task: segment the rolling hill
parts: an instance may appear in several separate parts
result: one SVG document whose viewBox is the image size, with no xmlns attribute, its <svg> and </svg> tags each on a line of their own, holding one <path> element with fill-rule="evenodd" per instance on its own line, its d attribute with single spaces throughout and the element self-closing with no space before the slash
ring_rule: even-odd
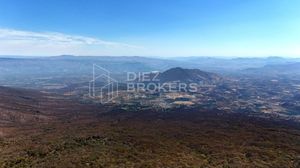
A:
<svg viewBox="0 0 300 168">
<path fill-rule="evenodd" d="M 159 81 L 164 82 L 171 82 L 176 81 L 190 83 L 201 83 L 199 82 L 208 83 L 215 83 L 221 80 L 222 78 L 216 74 L 208 72 L 205 72 L 198 69 L 186 69 L 178 67 L 174 68 L 172 68 L 161 73 L 158 76 Z"/>
</svg>

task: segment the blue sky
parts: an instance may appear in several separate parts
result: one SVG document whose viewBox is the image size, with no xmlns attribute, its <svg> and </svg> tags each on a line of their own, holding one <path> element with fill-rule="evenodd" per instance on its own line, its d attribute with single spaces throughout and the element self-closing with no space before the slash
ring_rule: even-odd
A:
<svg viewBox="0 0 300 168">
<path fill-rule="evenodd" d="M 300 0 L 294 0 L 62 0 L 23 0 L 0 0 L 0 55 L 59 55 L 63 54 L 86 55 L 129 55 L 152 56 L 256 56 L 281 56 L 300 57 Z"/>
</svg>

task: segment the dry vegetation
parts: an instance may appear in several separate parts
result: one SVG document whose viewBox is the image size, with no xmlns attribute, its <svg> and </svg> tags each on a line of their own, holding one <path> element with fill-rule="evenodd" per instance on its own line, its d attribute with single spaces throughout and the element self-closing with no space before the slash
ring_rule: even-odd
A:
<svg viewBox="0 0 300 168">
<path fill-rule="evenodd" d="M 300 167 L 300 128 L 298 124 L 281 121 L 272 121 L 264 119 L 252 118 L 236 114 L 226 114 L 218 112 L 178 109 L 172 111 L 162 112 L 153 110 L 143 111 L 125 111 L 117 108 L 93 117 L 81 117 L 65 122 L 57 122 L 33 124 L 19 128 L 14 128 L 11 134 L 0 140 L 0 167 L 279 167 Z"/>
<path fill-rule="evenodd" d="M 167 111 L 149 110 L 137 110 L 133 107 L 126 111 L 123 107 L 105 106 L 80 102 L 60 96 L 31 91 L 0 88 L 0 143 L 0 167 L 84 167 L 193 167 L 279 167 L 300 167 L 300 124 L 291 122 L 250 117 L 240 114 L 231 114 L 215 111 L 202 111 L 198 109 L 175 109 Z"/>
</svg>

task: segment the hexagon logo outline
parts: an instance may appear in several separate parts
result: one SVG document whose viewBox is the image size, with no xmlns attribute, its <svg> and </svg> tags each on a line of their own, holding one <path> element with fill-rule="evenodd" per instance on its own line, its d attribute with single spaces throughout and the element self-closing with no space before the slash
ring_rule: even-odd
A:
<svg viewBox="0 0 300 168">
<path fill-rule="evenodd" d="M 103 87 L 102 85 L 100 88 L 99 94 L 100 92 L 100 102 L 103 103 L 108 103 L 118 96 L 118 81 L 111 77 L 110 75 L 110 71 L 98 65 L 94 64 L 93 65 L 93 78 L 90 82 L 89 80 L 89 97 L 94 98 L 98 98 L 97 94 L 98 92 L 96 84 L 98 79 L 102 78 L 106 80 L 103 81 L 105 83 Z M 97 68 L 98 69 L 104 72 L 104 73 L 98 75 L 96 72 Z"/>
</svg>

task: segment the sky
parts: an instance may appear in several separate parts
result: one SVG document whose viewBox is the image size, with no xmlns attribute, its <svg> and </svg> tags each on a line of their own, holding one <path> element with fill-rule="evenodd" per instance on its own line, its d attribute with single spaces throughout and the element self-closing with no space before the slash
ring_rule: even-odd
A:
<svg viewBox="0 0 300 168">
<path fill-rule="evenodd" d="M 39 56 L 66 55 L 113 56 L 159 56 L 163 57 L 186 56 L 221 56 L 256 57 L 275 56 L 300 57 L 300 0 L 294 0 L 23 0 L 0 0 L 0 55 L 16 55 Z"/>
</svg>

